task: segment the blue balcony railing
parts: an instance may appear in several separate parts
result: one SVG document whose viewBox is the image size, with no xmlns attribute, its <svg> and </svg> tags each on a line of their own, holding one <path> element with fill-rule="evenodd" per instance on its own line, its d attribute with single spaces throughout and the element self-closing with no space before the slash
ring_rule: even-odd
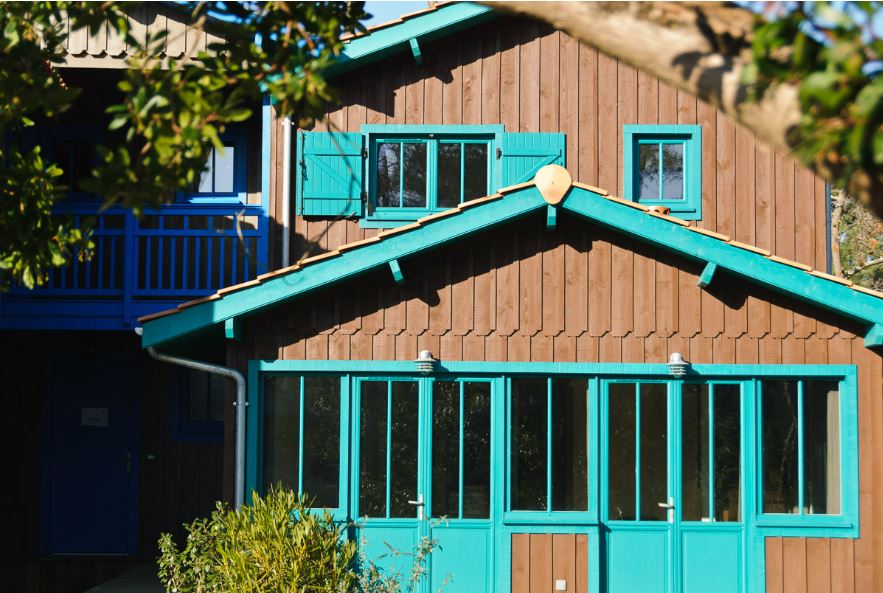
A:
<svg viewBox="0 0 883 593">
<path fill-rule="evenodd" d="M 124 329 L 133 325 L 135 318 L 255 277 L 266 271 L 268 219 L 261 205 L 190 205 L 180 204 L 146 211 L 140 220 L 123 208 L 113 208 L 100 212 L 94 205 L 66 205 L 58 208 L 58 213 L 71 215 L 77 225 L 84 224 L 87 218 L 93 221 L 94 252 L 91 259 L 81 261 L 77 253 L 69 265 L 53 270 L 46 285 L 32 291 L 18 287 L 0 299 L 0 327 L 38 329 L 92 327 L 99 329 Z"/>
</svg>

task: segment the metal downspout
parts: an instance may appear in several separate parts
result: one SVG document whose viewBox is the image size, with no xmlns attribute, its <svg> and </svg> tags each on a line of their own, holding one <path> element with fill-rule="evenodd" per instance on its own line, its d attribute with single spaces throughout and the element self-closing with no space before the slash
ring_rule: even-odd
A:
<svg viewBox="0 0 883 593">
<path fill-rule="evenodd" d="M 245 484 L 245 437 L 246 415 L 246 381 L 244 376 L 237 370 L 222 366 L 161 353 L 156 351 L 154 347 L 148 347 L 147 351 L 150 356 L 159 361 L 234 379 L 236 384 L 235 461 L 235 479 L 234 506 L 237 510 L 243 505 Z"/>
<path fill-rule="evenodd" d="M 290 118 L 283 118 L 283 160 L 282 183 L 282 218 L 281 267 L 285 268 L 289 266 L 290 256 L 290 188 L 291 166 L 291 131 L 292 123 Z"/>
</svg>

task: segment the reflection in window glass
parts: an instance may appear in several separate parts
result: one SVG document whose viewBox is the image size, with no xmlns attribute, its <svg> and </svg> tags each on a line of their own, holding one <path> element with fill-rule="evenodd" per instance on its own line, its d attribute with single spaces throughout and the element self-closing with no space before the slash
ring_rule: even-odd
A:
<svg viewBox="0 0 883 593">
<path fill-rule="evenodd" d="M 636 486 L 635 473 L 636 451 L 635 447 L 636 437 L 635 431 L 636 423 L 636 384 L 612 383 L 609 387 L 609 452 L 608 475 L 609 501 L 608 517 L 614 520 L 636 520 Z"/>
<path fill-rule="evenodd" d="M 552 511 L 586 511 L 588 507 L 587 478 L 587 383 L 585 379 L 554 379 L 552 386 Z"/>
<path fill-rule="evenodd" d="M 762 421 L 763 513 L 798 513 L 797 436 L 797 413 L 798 381 L 769 380 L 762 383 Z"/>
<path fill-rule="evenodd" d="M 437 381 L 433 385 L 433 396 L 432 415 L 433 419 L 432 442 L 432 517 L 457 517 L 459 512 L 459 482 L 458 477 L 459 455 L 459 411 L 460 385 L 456 382 Z"/>
<path fill-rule="evenodd" d="M 463 384 L 464 399 L 463 438 L 463 518 L 489 518 L 490 482 L 490 382 L 468 382 Z"/>
<path fill-rule="evenodd" d="M 418 383 L 411 381 L 393 381 L 392 386 L 392 424 L 390 432 L 390 517 L 415 517 L 417 508 L 407 502 L 417 498 L 417 458 L 418 436 Z"/>
<path fill-rule="evenodd" d="M 212 148 L 206 163 L 206 168 L 201 174 L 198 186 L 198 193 L 234 193 L 234 175 L 235 147 L 231 145 L 225 145 L 222 153 Z"/>
<path fill-rule="evenodd" d="M 639 166 L 638 171 L 639 179 L 637 200 L 659 200 L 659 144 L 655 143 L 639 143 Z"/>
<path fill-rule="evenodd" d="M 668 465 L 667 460 L 667 385 L 657 383 L 645 383 L 640 385 L 640 508 L 640 519 L 663 521 L 667 519 L 667 511 L 657 503 L 668 503 L 667 488 Z"/>
<path fill-rule="evenodd" d="M 339 478 L 340 414 L 340 379 L 336 377 L 322 377 L 306 376 L 304 380 L 303 463 L 302 492 L 307 495 L 315 507 L 334 508 L 338 506 Z"/>
<path fill-rule="evenodd" d="M 667 200 L 673 199 L 680 200 L 684 199 L 683 186 L 683 175 L 684 165 L 683 161 L 684 153 L 684 145 L 680 143 L 667 143 L 662 145 L 663 153 L 662 171 L 663 177 L 662 199 Z"/>
<path fill-rule="evenodd" d="M 441 208 L 450 208 L 455 207 L 460 203 L 461 187 L 461 166 L 462 144 L 443 142 L 438 144 L 438 162 L 437 205 Z"/>
<path fill-rule="evenodd" d="M 511 383 L 512 388 L 511 411 L 511 507 L 514 510 L 547 510 L 547 383 L 545 379 L 513 379 Z"/>
<path fill-rule="evenodd" d="M 464 183 L 463 201 L 467 201 L 482 197 L 488 194 L 488 144 L 484 143 L 465 143 L 464 171 L 463 175 Z"/>
<path fill-rule="evenodd" d="M 377 207 L 400 207 L 401 143 L 379 143 L 377 155 Z"/>
<path fill-rule="evenodd" d="M 714 517 L 716 521 L 726 522 L 731 521 L 735 522 L 740 520 L 741 439 L 740 386 L 732 384 L 715 384 L 713 388 L 714 392 Z"/>
<path fill-rule="evenodd" d="M 404 143 L 404 173 L 402 206 L 412 208 L 427 208 L 427 145 L 423 143 Z"/>
<path fill-rule="evenodd" d="M 806 514 L 840 514 L 840 482 L 839 387 L 836 381 L 804 381 L 803 399 L 804 469 L 804 508 Z"/>
<path fill-rule="evenodd" d="M 300 376 L 269 375 L 265 378 L 263 400 L 263 437 L 262 476 L 263 488 L 265 492 L 272 486 L 279 484 L 291 490 L 297 490 L 298 465 Z"/>
<path fill-rule="evenodd" d="M 360 398 L 360 446 L 359 471 L 360 475 L 359 488 L 359 517 L 386 517 L 386 473 L 388 390 L 388 383 L 384 381 L 367 381 L 361 383 Z"/>
<path fill-rule="evenodd" d="M 709 511 L 709 454 L 708 439 L 709 423 L 708 410 L 709 386 L 705 384 L 688 384 L 683 384 L 682 397 L 682 500 L 681 504 L 682 518 L 687 521 L 699 521 L 710 516 Z"/>
</svg>

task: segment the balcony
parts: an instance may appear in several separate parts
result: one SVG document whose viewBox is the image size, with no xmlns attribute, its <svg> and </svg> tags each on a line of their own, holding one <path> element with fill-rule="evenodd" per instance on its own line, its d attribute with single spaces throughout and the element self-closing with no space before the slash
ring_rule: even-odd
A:
<svg viewBox="0 0 883 593">
<path fill-rule="evenodd" d="M 126 330 L 135 326 L 137 318 L 213 292 L 220 288 L 252 279 L 267 270 L 268 218 L 262 206 L 233 204 L 213 205 L 175 204 L 148 211 L 139 219 L 123 208 L 111 208 L 100 213 L 96 205 L 66 205 L 58 208 L 58 213 L 72 215 L 77 225 L 89 218 L 94 220 L 93 240 L 95 249 L 91 260 L 82 262 L 75 258 L 71 264 L 53 271 L 46 285 L 37 289 L 16 288 L 0 297 L 0 329 L 71 329 Z"/>
</svg>

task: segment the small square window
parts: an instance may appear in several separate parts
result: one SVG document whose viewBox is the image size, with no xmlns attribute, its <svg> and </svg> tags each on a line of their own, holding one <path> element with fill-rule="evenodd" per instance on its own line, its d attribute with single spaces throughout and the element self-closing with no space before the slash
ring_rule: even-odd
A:
<svg viewBox="0 0 883 593">
<path fill-rule="evenodd" d="M 245 130 L 240 126 L 234 126 L 221 136 L 223 150 L 212 148 L 206 162 L 206 167 L 193 187 L 192 191 L 179 193 L 179 201 L 193 203 L 227 203 L 232 202 L 243 203 L 247 201 L 246 183 L 247 169 L 245 141 L 246 137 Z"/>
<path fill-rule="evenodd" d="M 177 373 L 172 410 L 173 435 L 178 441 L 219 442 L 223 440 L 224 417 L 224 405 L 228 380 L 218 375 L 192 370 L 182 370 Z"/>
<path fill-rule="evenodd" d="M 701 220 L 701 126 L 654 126 L 630 125 L 624 127 L 624 181 L 625 197 L 649 206 L 661 205 L 670 208 L 673 215 L 689 220 Z"/>
</svg>

